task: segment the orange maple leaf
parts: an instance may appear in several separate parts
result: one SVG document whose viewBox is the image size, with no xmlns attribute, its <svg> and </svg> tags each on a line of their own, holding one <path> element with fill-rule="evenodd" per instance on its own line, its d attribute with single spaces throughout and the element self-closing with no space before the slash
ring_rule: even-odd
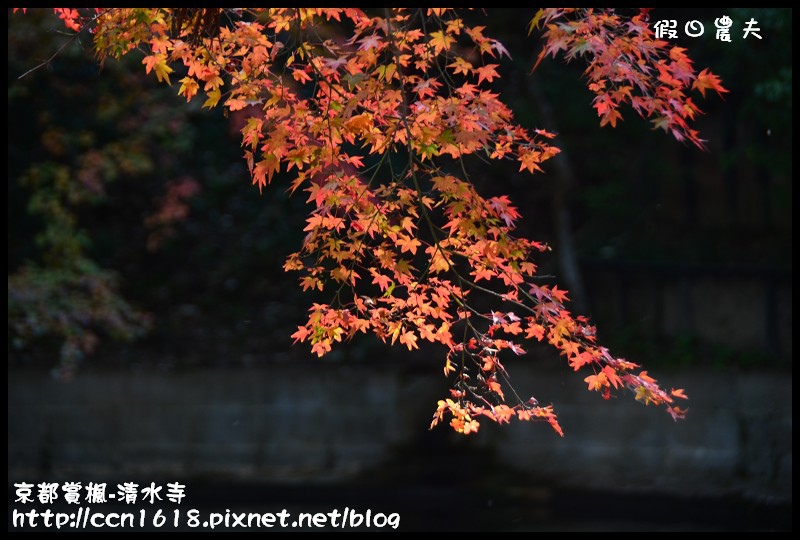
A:
<svg viewBox="0 0 800 540">
<path fill-rule="evenodd" d="M 406 345 L 410 351 L 411 350 L 418 348 L 416 335 L 412 331 L 407 331 L 402 333 L 399 339 L 400 343 Z"/>
<path fill-rule="evenodd" d="M 683 389 L 671 389 L 670 394 L 671 396 L 682 399 L 689 399 L 687 395 L 685 394 Z"/>
<path fill-rule="evenodd" d="M 497 393 L 501 398 L 505 398 L 501 386 L 494 377 L 494 376 L 487 381 L 487 385 L 490 391 Z"/>
<path fill-rule="evenodd" d="M 691 87 L 700 91 L 701 95 L 705 96 L 705 92 L 707 89 L 711 89 L 715 91 L 720 95 L 729 91 L 721 85 L 721 79 L 712 73 L 706 68 L 700 72 Z"/>
<path fill-rule="evenodd" d="M 478 75 L 478 84 L 485 80 L 491 83 L 494 79 L 499 77 L 496 68 L 500 66 L 497 64 L 487 64 L 475 69 Z"/>
</svg>

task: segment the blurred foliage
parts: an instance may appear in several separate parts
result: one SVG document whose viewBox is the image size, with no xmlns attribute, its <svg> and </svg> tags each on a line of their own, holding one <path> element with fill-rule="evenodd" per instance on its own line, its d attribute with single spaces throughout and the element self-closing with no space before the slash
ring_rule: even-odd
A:
<svg viewBox="0 0 800 540">
<path fill-rule="evenodd" d="M 98 99 L 87 79 L 92 76 L 88 63 L 81 50 L 65 49 L 58 63 L 30 77 L 27 85 L 9 83 L 9 179 L 18 179 L 9 183 L 9 217 L 8 340 L 10 348 L 21 349 L 40 339 L 54 346 L 60 341 L 61 375 L 68 375 L 82 356 L 95 348 L 99 334 L 129 340 L 142 334 L 148 325 L 148 317 L 130 306 L 119 293 L 117 273 L 98 266 L 88 251 L 92 246 L 91 233 L 80 224 L 82 210 L 104 204 L 108 199 L 106 185 L 119 179 L 135 179 L 153 172 L 154 167 L 148 142 L 152 135 L 140 127 L 140 110 L 118 100 L 119 88 L 127 83 L 124 77 L 116 80 L 117 92 L 111 87 Z M 24 59 L 46 54 L 54 42 L 37 38 L 49 20 L 33 16 L 24 20 L 20 32 L 9 38 L 9 78 L 17 71 Z"/>
<path fill-rule="evenodd" d="M 56 374 L 62 378 L 69 378 L 74 371 L 76 362 L 95 349 L 98 338 L 98 331 L 117 339 L 129 340 L 142 334 L 147 326 L 148 319 L 123 300 L 118 292 L 116 274 L 99 269 L 87 259 L 81 258 L 73 261 L 70 269 L 55 269 L 28 264 L 8 278 L 8 300 L 9 344 L 17 350 L 43 338 L 54 338 L 60 341 L 60 363 Z"/>
<path fill-rule="evenodd" d="M 302 236 L 302 199 L 290 200 L 278 189 L 261 198 L 245 181 L 247 173 L 236 137 L 238 119 L 214 115 L 177 97 L 174 91 L 147 76 L 134 56 L 99 66 L 91 56 L 89 38 L 68 45 L 48 63 L 18 80 L 16 78 L 52 55 L 70 38 L 55 30 L 60 24 L 50 14 L 31 9 L 26 16 L 9 15 L 9 174 L 8 193 L 9 351 L 17 361 L 40 361 L 52 365 L 53 353 L 60 349 L 60 373 L 67 374 L 104 336 L 126 340 L 150 332 L 146 346 L 179 365 L 216 358 L 232 363 L 230 351 L 244 334 L 251 337 L 248 351 L 235 356 L 248 363 L 254 354 L 269 355 L 272 348 L 288 351 L 293 323 L 305 309 L 294 286 L 287 289 L 279 262 Z"/>
</svg>

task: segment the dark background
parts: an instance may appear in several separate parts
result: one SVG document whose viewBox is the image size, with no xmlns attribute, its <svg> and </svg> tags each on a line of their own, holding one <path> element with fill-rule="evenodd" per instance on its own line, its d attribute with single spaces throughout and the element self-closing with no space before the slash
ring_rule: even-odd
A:
<svg viewBox="0 0 800 540">
<path fill-rule="evenodd" d="M 510 365 L 520 388 L 556 406 L 568 435 L 563 441 L 539 424 L 499 429 L 484 424 L 479 435 L 465 439 L 443 428 L 427 432 L 427 423 L 446 382 L 441 376 L 441 351 L 424 349 L 409 355 L 364 337 L 318 360 L 289 338 L 312 301 L 282 269 L 283 259 L 302 241 L 305 206 L 301 197 L 288 198 L 280 177 L 261 196 L 250 183 L 237 136 L 237 118 L 203 110 L 145 74 L 138 55 L 97 65 L 88 40 L 65 47 L 44 67 L 17 78 L 54 54 L 67 39 L 54 18 L 40 11 L 8 16 L 9 509 L 15 481 L 101 481 L 183 479 L 192 505 L 223 512 L 226 504 L 261 511 L 374 505 L 403 514 L 403 529 L 791 529 L 791 278 L 792 10 L 783 9 L 698 9 L 655 9 L 650 19 L 702 20 L 707 30 L 701 38 L 679 38 L 697 64 L 720 75 L 730 94 L 697 101 L 706 114 L 697 123 L 709 151 L 684 146 L 629 113 L 617 129 L 600 128 L 581 76 L 582 64 L 547 60 L 530 76 L 539 45 L 524 29 L 533 13 L 510 9 L 470 15 L 507 46 L 514 60 L 503 60 L 503 79 L 495 84 L 523 125 L 556 131 L 563 155 L 538 176 L 518 173 L 512 164 L 473 165 L 482 194 L 509 194 L 525 216 L 519 232 L 554 246 L 539 267 L 571 290 L 574 301 L 599 327 L 601 340 L 620 355 L 641 363 L 668 386 L 685 387 L 691 398 L 689 419 L 679 424 L 624 397 L 608 403 L 586 393 L 582 382 L 548 350 L 536 350 Z M 154 218 L 167 200 L 167 186 L 197 186 L 197 193 L 185 199 L 186 218 L 173 221 Z M 715 40 L 713 20 L 727 13 L 734 21 L 731 44 Z M 764 39 L 741 39 L 741 26 L 753 17 Z"/>
</svg>

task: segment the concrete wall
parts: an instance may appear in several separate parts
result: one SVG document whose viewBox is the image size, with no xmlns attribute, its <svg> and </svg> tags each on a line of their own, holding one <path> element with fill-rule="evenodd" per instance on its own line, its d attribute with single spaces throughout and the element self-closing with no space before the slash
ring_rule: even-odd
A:
<svg viewBox="0 0 800 540">
<path fill-rule="evenodd" d="M 720 266 L 639 264 L 614 261 L 593 260 L 585 262 L 582 268 L 586 289 L 590 292 L 589 303 L 595 322 L 601 320 L 617 326 L 632 326 L 651 336 L 691 337 L 724 350 L 757 352 L 767 358 L 792 361 L 792 281 L 790 272 Z"/>
<path fill-rule="evenodd" d="M 85 479 L 113 475 L 246 478 L 262 481 L 345 480 L 392 460 L 399 461 L 425 430 L 443 384 L 437 368 L 429 376 L 413 375 L 385 366 L 303 365 L 293 364 L 238 371 L 211 370 L 186 373 L 80 373 L 72 383 L 60 383 L 40 374 L 8 373 L 8 437 L 9 481 L 43 478 Z M 590 487 L 706 494 L 736 493 L 791 500 L 792 447 L 791 376 L 784 374 L 678 373 L 663 377 L 669 385 L 686 388 L 691 397 L 689 419 L 675 424 L 666 413 L 634 402 L 629 396 L 605 401 L 596 393 L 588 393 L 582 380 L 567 369 L 537 371 L 518 363 L 510 366 L 518 390 L 555 404 L 567 436 L 563 440 L 542 424 L 513 424 L 499 429 L 484 422 L 478 435 L 465 441 L 462 436 L 446 434 L 452 444 L 468 444 L 491 452 L 505 466 L 566 485 Z"/>
<path fill-rule="evenodd" d="M 553 395 L 566 436 L 562 441 L 549 439 L 523 425 L 511 425 L 510 429 L 498 431 L 498 449 L 503 459 L 516 464 L 523 469 L 550 477 L 557 476 L 562 484 L 603 489 L 612 486 L 623 489 L 710 495 L 725 493 L 762 497 L 791 498 L 792 468 L 792 397 L 790 377 L 772 374 L 665 373 L 660 379 L 665 385 L 684 388 L 690 396 L 687 419 L 675 422 L 664 412 L 635 402 L 627 396 L 604 401 L 595 394 L 587 392 L 581 378 L 558 375 L 547 378 L 536 385 L 555 386 L 569 398 L 563 401 Z"/>
</svg>

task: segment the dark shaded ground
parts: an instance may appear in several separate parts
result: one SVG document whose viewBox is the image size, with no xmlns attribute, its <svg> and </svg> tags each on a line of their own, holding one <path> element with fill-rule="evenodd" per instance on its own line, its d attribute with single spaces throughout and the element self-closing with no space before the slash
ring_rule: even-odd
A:
<svg viewBox="0 0 800 540">
<path fill-rule="evenodd" d="M 417 484 L 369 485 L 364 483 L 303 486 L 248 483 L 215 483 L 208 481 L 187 482 L 187 497 L 180 506 L 164 507 L 164 514 L 170 517 L 160 530 L 174 530 L 171 521 L 175 508 L 180 508 L 182 525 L 178 530 L 193 530 L 185 525 L 187 511 L 198 509 L 201 520 L 216 512 L 279 512 L 285 508 L 294 519 L 302 512 L 326 512 L 347 507 L 356 511 L 400 515 L 399 531 L 792 531 L 792 506 L 737 498 L 683 498 L 665 495 L 556 490 L 533 487 L 526 489 L 485 489 Z M 114 512 L 132 512 L 138 517 L 143 508 L 150 520 L 159 507 L 143 503 L 129 506 L 109 503 L 91 506 L 93 511 Z M 76 512 L 76 506 L 68 507 L 62 503 L 49 507 L 55 512 Z M 9 531 L 19 529 L 12 526 L 12 506 L 9 502 Z M 248 530 L 241 527 L 233 529 L 219 527 L 214 530 Z M 14 500 L 12 487 L 9 491 L 9 501 Z M 145 526 L 144 530 L 156 530 L 151 526 Z"/>
</svg>

